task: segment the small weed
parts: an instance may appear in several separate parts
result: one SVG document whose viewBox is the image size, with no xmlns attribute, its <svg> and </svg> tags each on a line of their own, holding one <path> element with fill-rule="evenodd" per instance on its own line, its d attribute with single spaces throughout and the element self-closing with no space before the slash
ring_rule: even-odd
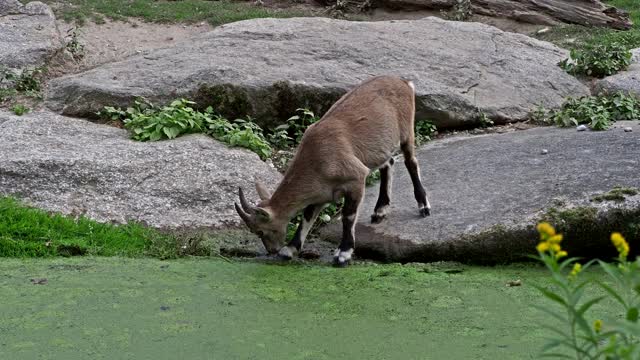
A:
<svg viewBox="0 0 640 360">
<path fill-rule="evenodd" d="M 420 121 L 416 121 L 415 126 L 415 138 L 416 146 L 420 146 L 429 141 L 437 134 L 437 130 L 436 125 L 428 120 L 422 120 Z"/>
<path fill-rule="evenodd" d="M 634 97 L 620 92 L 613 95 L 587 96 L 576 98 L 568 98 L 560 109 L 554 112 L 552 116 L 553 122 L 559 126 L 565 127 L 576 126 L 582 124 L 588 124 L 592 130 L 605 130 L 609 128 L 613 122 L 620 120 L 632 120 L 640 117 L 640 102 Z"/>
<path fill-rule="evenodd" d="M 468 21 L 472 17 L 473 13 L 471 5 L 471 0 L 456 0 L 456 2 L 450 11 L 442 11 L 444 18 L 448 20 L 455 21 Z"/>
<path fill-rule="evenodd" d="M 625 201 L 625 196 L 633 196 L 638 194 L 639 190 L 635 188 L 615 187 L 613 189 L 605 193 L 597 195 L 591 198 L 592 201 L 599 202 L 610 201 L 621 202 Z"/>
<path fill-rule="evenodd" d="M 0 92 L 0 98 L 6 99 L 19 93 L 27 94 L 31 97 L 41 97 L 40 93 L 42 88 L 42 77 L 46 72 L 46 68 L 40 67 L 28 69 L 24 69 L 19 73 L 0 67 L 0 86 L 2 89 Z"/>
<path fill-rule="evenodd" d="M 538 105 L 530 114 L 530 119 L 533 123 L 538 124 L 546 125 L 550 123 L 551 123 L 550 112 L 542 105 Z"/>
<path fill-rule="evenodd" d="M 285 149 L 293 146 L 297 146 L 300 142 L 304 133 L 309 126 L 320 120 L 310 109 L 298 108 L 296 111 L 297 114 L 291 117 L 287 121 L 287 123 L 276 127 L 271 134 L 267 135 L 271 144 L 280 149 Z"/>
<path fill-rule="evenodd" d="M 367 187 L 371 186 L 380 181 L 381 177 L 380 171 L 377 169 L 376 169 L 369 174 L 366 179 L 366 185 Z"/>
<path fill-rule="evenodd" d="M 15 104 L 11 109 L 12 112 L 16 115 L 21 116 L 29 112 L 30 110 L 30 109 L 22 104 Z"/>
<path fill-rule="evenodd" d="M 494 122 L 489 118 L 487 114 L 479 110 L 478 109 L 478 113 L 477 117 L 478 121 L 482 127 L 487 128 L 485 127 L 490 127 L 494 125 Z"/>
<path fill-rule="evenodd" d="M 85 46 L 79 42 L 77 28 L 72 28 L 67 31 L 66 50 L 71 54 L 74 60 L 78 61 L 85 57 Z"/>
</svg>

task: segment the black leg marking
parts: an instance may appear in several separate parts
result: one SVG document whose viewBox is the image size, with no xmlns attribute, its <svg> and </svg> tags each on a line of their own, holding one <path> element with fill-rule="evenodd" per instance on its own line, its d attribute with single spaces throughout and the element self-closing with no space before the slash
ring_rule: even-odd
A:
<svg viewBox="0 0 640 360">
<path fill-rule="evenodd" d="M 421 182 L 418 162 L 414 154 L 414 150 L 412 145 L 404 144 L 402 146 L 402 150 L 404 154 L 404 161 L 411 178 L 414 189 L 414 195 L 418 204 L 420 216 L 425 217 L 430 215 L 430 205 L 424 188 Z"/>
<path fill-rule="evenodd" d="M 386 166 L 380 167 L 381 180 L 380 185 L 379 196 L 374 209 L 374 213 L 371 217 L 371 222 L 375 224 L 382 222 L 386 216 L 387 209 L 390 204 L 391 189 L 392 179 L 392 165 L 394 161 L 392 157 Z"/>
<path fill-rule="evenodd" d="M 300 251 L 313 224 L 324 206 L 316 205 L 308 205 L 303 212 L 303 218 L 298 226 L 295 234 L 292 240 L 284 247 L 279 250 L 279 257 L 286 260 L 291 260 L 296 252 L 300 252 Z"/>
</svg>

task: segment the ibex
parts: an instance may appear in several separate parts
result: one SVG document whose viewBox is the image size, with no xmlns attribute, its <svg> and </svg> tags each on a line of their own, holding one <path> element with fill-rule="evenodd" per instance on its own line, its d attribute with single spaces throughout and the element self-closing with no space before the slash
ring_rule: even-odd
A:
<svg viewBox="0 0 640 360">
<path fill-rule="evenodd" d="M 240 206 L 235 202 L 235 209 L 251 231 L 260 237 L 267 251 L 271 254 L 278 253 L 283 259 L 290 259 L 300 251 L 314 222 L 324 207 L 344 197 L 342 212 L 343 233 L 341 242 L 334 255 L 334 265 L 346 266 L 351 259 L 355 244 L 355 228 L 358 216 L 358 210 L 364 196 L 366 178 L 372 170 L 379 169 L 381 180 L 379 195 L 371 221 L 376 224 L 384 219 L 390 203 L 392 177 L 393 155 L 399 148 L 404 156 L 404 162 L 409 172 L 420 215 L 424 217 L 430 215 L 430 205 L 422 184 L 414 147 L 415 88 L 412 82 L 389 76 L 378 76 L 364 82 L 350 91 L 335 103 L 319 121 L 308 127 L 303 136 L 296 153 L 273 195 L 259 182 L 255 183 L 261 202 L 255 207 L 249 204 L 240 188 L 239 190 Z M 303 218 L 293 238 L 287 245 L 283 246 L 289 220 L 303 209 Z"/>
</svg>

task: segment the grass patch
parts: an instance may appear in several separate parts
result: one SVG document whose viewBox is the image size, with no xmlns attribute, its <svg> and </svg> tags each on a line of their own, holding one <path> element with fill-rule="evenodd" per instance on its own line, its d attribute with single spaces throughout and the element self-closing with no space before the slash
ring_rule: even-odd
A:
<svg viewBox="0 0 640 360">
<path fill-rule="evenodd" d="M 606 44 L 614 42 L 620 43 L 629 49 L 640 47 L 640 2 L 635 0 L 610 0 L 605 3 L 627 11 L 634 24 L 632 29 L 625 31 L 596 27 L 589 27 L 577 25 L 566 25 L 554 27 L 549 31 L 542 34 L 534 35 L 539 39 L 551 42 L 561 47 L 573 50 L 579 50 L 590 44 Z"/>
<path fill-rule="evenodd" d="M 99 223 L 83 217 L 76 219 L 57 214 L 50 214 L 44 211 L 28 207 L 11 198 L 4 197 L 0 199 L 0 257 L 39 257 L 81 255 L 93 255 L 112 256 L 116 255 L 133 256 L 139 256 L 145 254 L 152 241 L 163 236 L 155 231 L 136 224 L 130 224 L 118 226 Z"/>
<path fill-rule="evenodd" d="M 590 200 L 597 202 L 611 201 L 620 202 L 625 201 L 625 196 L 634 196 L 639 193 L 638 189 L 632 188 L 616 187 L 611 190 L 605 193 L 596 195 Z"/>
<path fill-rule="evenodd" d="M 310 15 L 300 10 L 278 9 L 271 9 L 254 5 L 250 2 L 225 0 L 217 1 L 192 0 L 176 1 L 136 0 L 131 1 L 113 0 L 68 0 L 63 3 L 51 0 L 43 0 L 54 8 L 57 16 L 68 22 L 84 23 L 89 19 L 97 23 L 104 22 L 103 17 L 115 20 L 124 20 L 129 17 L 139 18 L 149 22 L 172 23 L 182 22 L 187 23 L 206 21 L 213 25 L 219 25 L 237 21 L 258 18 L 275 17 L 279 18 Z"/>
</svg>

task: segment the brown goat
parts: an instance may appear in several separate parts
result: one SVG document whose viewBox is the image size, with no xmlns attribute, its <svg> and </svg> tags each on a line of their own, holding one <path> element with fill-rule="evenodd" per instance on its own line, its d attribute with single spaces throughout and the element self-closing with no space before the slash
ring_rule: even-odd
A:
<svg viewBox="0 0 640 360">
<path fill-rule="evenodd" d="M 322 209 L 330 203 L 345 197 L 342 211 L 343 233 L 342 240 L 334 256 L 334 263 L 339 266 L 346 266 L 351 258 L 355 244 L 355 226 L 357 222 L 358 210 L 364 196 L 366 178 L 371 170 L 380 169 L 381 177 L 380 192 L 371 221 L 377 223 L 383 220 L 390 202 L 393 156 L 398 149 L 402 150 L 405 164 L 411 177 L 420 215 L 426 218 L 430 213 L 430 205 L 420 179 L 418 163 L 414 153 L 414 139 L 415 91 L 412 83 L 396 77 L 378 76 L 364 82 L 350 91 L 337 101 L 318 122 L 308 127 L 282 181 L 272 195 L 258 181 L 255 186 L 262 201 L 255 207 L 247 203 L 241 188 L 239 192 L 241 207 L 236 203 L 235 208 L 248 227 L 261 238 L 265 247 L 270 254 L 278 252 L 282 258 L 291 259 L 301 248 L 308 233 Z M 287 245 L 283 247 L 288 221 L 303 209 L 303 218 L 294 237 Z"/>
</svg>

